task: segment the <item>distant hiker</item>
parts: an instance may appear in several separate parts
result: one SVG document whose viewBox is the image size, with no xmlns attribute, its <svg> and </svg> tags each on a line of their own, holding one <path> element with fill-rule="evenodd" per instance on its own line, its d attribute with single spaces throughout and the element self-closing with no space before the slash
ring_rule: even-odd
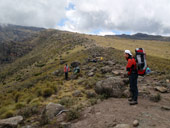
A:
<svg viewBox="0 0 170 128">
<path fill-rule="evenodd" d="M 66 64 L 64 67 L 65 76 L 65 80 L 68 80 L 68 73 L 70 70 L 68 65 Z"/>
<path fill-rule="evenodd" d="M 128 62 L 126 68 L 126 69 L 128 72 L 129 80 L 130 84 L 130 88 L 131 96 L 129 99 L 130 103 L 130 105 L 133 105 L 138 104 L 138 91 L 137 82 L 138 74 L 136 62 L 135 58 L 133 58 L 132 53 L 131 54 L 130 50 L 125 50 L 124 55 L 126 59 Z"/>
</svg>

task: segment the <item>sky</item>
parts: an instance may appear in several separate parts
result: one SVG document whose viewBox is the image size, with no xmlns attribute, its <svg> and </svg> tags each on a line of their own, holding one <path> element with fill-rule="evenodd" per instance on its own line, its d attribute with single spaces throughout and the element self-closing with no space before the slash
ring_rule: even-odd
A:
<svg viewBox="0 0 170 128">
<path fill-rule="evenodd" d="M 0 24 L 14 24 L 19 25 L 41 27 L 48 28 L 52 28 L 69 31 L 83 33 L 101 35 L 127 34 L 141 33 L 165 35 L 170 35 L 170 0 L 0 0 Z"/>
</svg>

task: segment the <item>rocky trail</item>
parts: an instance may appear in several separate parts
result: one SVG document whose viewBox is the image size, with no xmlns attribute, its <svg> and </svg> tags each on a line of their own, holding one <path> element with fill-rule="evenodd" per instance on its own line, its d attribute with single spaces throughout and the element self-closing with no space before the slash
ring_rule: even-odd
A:
<svg viewBox="0 0 170 128">
<path fill-rule="evenodd" d="M 139 78 L 139 85 L 138 83 L 139 91 L 139 95 L 138 105 L 130 106 L 128 102 L 127 98 L 113 98 L 107 99 L 102 102 L 100 102 L 97 104 L 84 110 L 82 113 L 81 119 L 76 122 L 73 123 L 71 128 L 115 128 L 113 127 L 120 128 L 129 128 L 133 127 L 133 124 L 136 119 L 139 124 L 138 128 L 170 128 L 170 93 L 161 92 L 161 86 L 159 91 L 154 87 L 150 85 L 156 84 L 160 83 L 158 82 L 149 76 L 144 77 L 146 78 L 140 77 Z M 155 94 L 160 93 L 162 99 L 158 102 L 153 102 L 151 97 Z M 147 95 L 150 94 L 151 96 Z M 125 124 L 127 125 L 122 125 Z"/>
<path fill-rule="evenodd" d="M 133 123 L 134 120 L 138 120 L 139 124 L 138 128 L 169 128 L 170 126 L 170 119 L 169 121 L 170 112 L 162 109 L 162 104 L 163 103 L 153 103 L 147 100 L 148 99 L 142 99 L 140 96 L 139 100 L 139 104 L 131 107 L 126 99 L 116 99 L 112 98 L 104 101 L 94 106 L 88 108 L 82 113 L 83 115 L 81 120 L 77 122 L 72 124 L 72 128 L 112 128 L 116 126 L 118 124 L 127 124 L 130 126 L 122 127 L 119 128 L 127 128 L 132 127 Z M 164 102 L 163 104 L 168 105 L 170 104 Z"/>
</svg>

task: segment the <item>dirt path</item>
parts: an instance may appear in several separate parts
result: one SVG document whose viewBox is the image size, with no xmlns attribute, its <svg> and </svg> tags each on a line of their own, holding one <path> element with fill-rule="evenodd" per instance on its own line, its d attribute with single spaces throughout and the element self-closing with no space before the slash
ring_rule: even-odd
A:
<svg viewBox="0 0 170 128">
<path fill-rule="evenodd" d="M 128 124 L 132 125 L 133 121 L 137 119 L 139 121 L 139 125 L 138 128 L 170 128 L 170 111 L 163 110 L 161 109 L 162 105 L 170 106 L 170 102 L 162 101 L 158 103 L 154 103 L 146 99 L 143 99 L 139 97 L 139 104 L 134 106 L 130 106 L 128 103 L 127 99 L 117 99 L 111 98 L 93 106 L 86 109 L 82 114 L 82 118 L 77 122 L 72 124 L 72 128 L 111 128 L 115 126 L 115 124 Z"/>
<path fill-rule="evenodd" d="M 163 107 L 161 106 L 166 106 L 170 108 L 170 93 L 161 93 L 161 101 L 157 102 L 150 101 L 148 97 L 143 96 L 143 95 L 139 96 L 139 101 L 138 99 L 139 104 L 134 106 L 130 106 L 127 99 L 125 98 L 119 99 L 111 98 L 103 101 L 91 107 L 87 108 L 82 112 L 82 116 L 80 120 L 72 124 L 72 128 L 113 128 L 117 124 L 128 124 L 132 125 L 134 120 L 138 120 L 139 124 L 138 128 L 170 128 L 170 110 L 166 110 L 160 109 Z M 145 77 L 139 77 L 138 81 L 139 93 L 140 93 L 144 90 L 145 90 L 149 91 L 152 95 L 152 93 L 159 93 L 154 90 L 154 85 L 158 82 L 152 77 L 147 76 Z"/>
</svg>

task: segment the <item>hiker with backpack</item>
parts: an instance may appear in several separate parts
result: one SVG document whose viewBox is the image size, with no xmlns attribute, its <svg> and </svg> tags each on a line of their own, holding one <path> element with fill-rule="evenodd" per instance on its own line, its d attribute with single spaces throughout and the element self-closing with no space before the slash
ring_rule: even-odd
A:
<svg viewBox="0 0 170 128">
<path fill-rule="evenodd" d="M 79 66 L 76 66 L 73 71 L 74 74 L 76 74 L 80 73 L 80 69 Z"/>
<path fill-rule="evenodd" d="M 66 80 L 68 80 L 68 73 L 70 70 L 68 65 L 66 64 L 64 67 L 65 79 Z"/>
<path fill-rule="evenodd" d="M 124 55 L 127 61 L 128 61 L 127 64 L 126 69 L 128 72 L 130 86 L 130 90 L 131 96 L 128 100 L 131 102 L 128 104 L 133 105 L 138 104 L 138 90 L 137 83 L 138 73 L 136 61 L 131 52 L 129 51 L 131 50 L 125 50 Z"/>
</svg>

